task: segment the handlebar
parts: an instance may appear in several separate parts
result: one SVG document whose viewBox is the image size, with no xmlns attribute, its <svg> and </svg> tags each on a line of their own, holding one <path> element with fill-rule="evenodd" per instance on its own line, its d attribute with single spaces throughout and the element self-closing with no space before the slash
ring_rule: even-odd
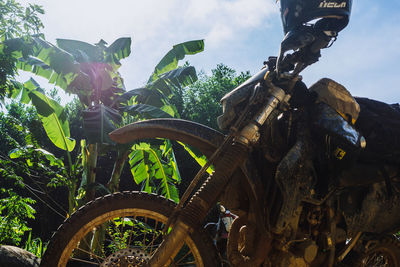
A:
<svg viewBox="0 0 400 267">
<path fill-rule="evenodd" d="M 276 62 L 276 70 L 279 78 L 280 73 L 293 71 L 291 75 L 297 75 L 308 66 L 318 61 L 321 54 L 321 49 L 328 47 L 332 40 L 336 36 L 330 36 L 320 30 L 316 30 L 310 26 L 304 26 L 292 31 L 287 34 L 281 44 L 279 55 Z M 285 53 L 290 50 L 295 50 L 292 54 L 285 55 Z"/>
</svg>

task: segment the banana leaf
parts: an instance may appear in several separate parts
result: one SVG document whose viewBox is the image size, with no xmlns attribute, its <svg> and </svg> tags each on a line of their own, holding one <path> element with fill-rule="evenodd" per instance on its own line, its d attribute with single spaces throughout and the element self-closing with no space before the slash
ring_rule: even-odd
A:
<svg viewBox="0 0 400 267">
<path fill-rule="evenodd" d="M 111 62 L 120 65 L 119 59 L 120 60 L 129 56 L 131 52 L 131 38 L 120 38 L 116 40 L 110 45 L 110 46 L 105 49 L 106 54 L 106 62 Z"/>
<path fill-rule="evenodd" d="M 177 68 L 179 60 L 181 60 L 187 55 L 192 55 L 204 51 L 204 40 L 194 40 L 174 45 L 173 47 L 161 60 L 156 66 L 153 73 L 149 78 L 148 83 L 150 83 L 154 81 L 162 74 Z"/>
<path fill-rule="evenodd" d="M 48 136 L 53 143 L 55 145 L 61 149 L 66 150 L 70 152 L 74 149 L 76 143 L 74 139 L 70 138 L 70 134 L 69 125 L 65 111 L 62 106 L 42 93 L 38 91 L 29 91 L 29 97 L 37 110 L 39 117 Z"/>
<path fill-rule="evenodd" d="M 126 112 L 131 115 L 135 116 L 139 116 L 142 118 L 148 119 L 159 118 L 169 118 L 172 116 L 171 115 L 159 108 L 150 105 L 142 104 L 136 104 L 134 105 L 128 106 L 123 109 L 124 112 Z"/>
<path fill-rule="evenodd" d="M 177 189 L 174 184 L 174 179 L 172 176 L 173 172 L 172 167 L 167 164 L 165 164 L 155 150 L 151 148 L 150 144 L 146 143 L 141 143 L 133 146 L 132 148 L 132 152 L 129 156 L 129 163 L 131 167 L 131 172 L 136 183 L 141 184 L 144 191 L 151 193 L 156 193 L 161 192 L 164 196 L 177 202 L 179 201 L 179 195 Z M 158 184 L 154 183 L 159 180 Z"/>
<path fill-rule="evenodd" d="M 80 63 L 85 62 L 102 62 L 103 60 L 103 52 L 101 48 L 99 47 L 82 41 L 66 39 L 56 39 L 56 42 L 57 46 L 73 55 L 74 59 Z"/>
<path fill-rule="evenodd" d="M 160 91 L 166 96 L 168 97 L 174 94 L 177 89 L 181 89 L 193 83 L 198 79 L 195 68 L 191 66 L 186 67 L 181 67 L 165 73 L 159 76 L 159 78 L 150 83 L 146 85 L 147 88 Z"/>
</svg>

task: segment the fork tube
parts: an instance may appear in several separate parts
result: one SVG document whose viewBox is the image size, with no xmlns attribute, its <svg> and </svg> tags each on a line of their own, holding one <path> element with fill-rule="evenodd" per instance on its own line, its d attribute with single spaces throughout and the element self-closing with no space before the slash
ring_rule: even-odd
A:
<svg viewBox="0 0 400 267">
<path fill-rule="evenodd" d="M 245 163 L 248 157 L 249 147 L 257 142 L 259 137 L 259 126 L 263 124 L 284 98 L 286 93 L 281 89 L 276 87 L 270 89 L 270 96 L 261 112 L 254 117 L 253 122 L 248 124 L 240 133 L 238 137 L 234 139 L 233 143 L 223 151 L 219 159 L 215 164 L 215 172 L 209 176 L 197 192 L 192 197 L 186 206 L 182 209 L 177 218 L 175 225 L 148 262 L 148 266 L 155 267 L 161 267 L 167 265 L 171 262 L 182 246 L 186 237 L 194 230 L 201 225 L 211 207 L 215 205 L 221 194 L 230 180 L 236 168 Z"/>
</svg>

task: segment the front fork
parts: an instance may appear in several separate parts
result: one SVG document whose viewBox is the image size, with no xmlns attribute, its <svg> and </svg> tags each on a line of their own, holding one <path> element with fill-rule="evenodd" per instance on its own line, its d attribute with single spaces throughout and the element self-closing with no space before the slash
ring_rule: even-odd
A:
<svg viewBox="0 0 400 267">
<path fill-rule="evenodd" d="M 226 149 L 221 155 L 215 165 L 215 172 L 207 178 L 201 187 L 192 197 L 185 207 L 181 210 L 171 231 L 166 237 L 149 261 L 147 266 L 152 266 L 160 267 L 169 265 L 184 243 L 187 236 L 196 229 L 205 218 L 211 207 L 215 205 L 220 195 L 223 191 L 230 180 L 236 168 L 244 164 L 247 159 L 250 147 L 259 141 L 259 126 L 263 125 L 280 103 L 285 99 L 286 95 L 282 89 L 274 86 L 269 89 L 270 96 L 261 112 L 254 117 L 252 122 L 243 128 L 240 133 Z"/>
</svg>

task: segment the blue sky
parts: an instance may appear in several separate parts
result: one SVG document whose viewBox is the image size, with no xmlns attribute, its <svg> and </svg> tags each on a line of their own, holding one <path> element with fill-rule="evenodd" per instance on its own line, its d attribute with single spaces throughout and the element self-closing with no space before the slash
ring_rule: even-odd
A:
<svg viewBox="0 0 400 267">
<path fill-rule="evenodd" d="M 121 73 L 125 79 L 125 84 L 128 90 L 139 87 L 145 83 L 158 61 L 174 44 L 194 39 L 205 39 L 205 52 L 187 58 L 197 69 L 207 73 L 219 63 L 223 63 L 239 71 L 256 72 L 268 56 L 277 54 L 283 34 L 279 14 L 279 5 L 273 0 L 117 0 L 110 1 L 102 0 L 71 0 L 67 1 L 45 0 L 25 1 L 21 3 L 33 2 L 42 5 L 47 13 L 42 18 L 45 26 L 44 31 L 47 40 L 54 42 L 56 38 L 71 38 L 93 43 L 103 39 L 109 43 L 120 37 L 131 37 L 133 41 L 131 56 L 122 62 Z M 349 26 L 341 32 L 337 41 L 331 48 L 323 50 L 321 60 L 303 72 L 304 81 L 309 85 L 323 77 L 332 78 L 346 86 L 353 95 L 364 96 L 388 102 L 400 102 L 400 78 L 398 62 L 400 61 L 400 0 L 375 1 L 377 0 L 358 0 L 353 2 L 353 10 Z"/>
</svg>

